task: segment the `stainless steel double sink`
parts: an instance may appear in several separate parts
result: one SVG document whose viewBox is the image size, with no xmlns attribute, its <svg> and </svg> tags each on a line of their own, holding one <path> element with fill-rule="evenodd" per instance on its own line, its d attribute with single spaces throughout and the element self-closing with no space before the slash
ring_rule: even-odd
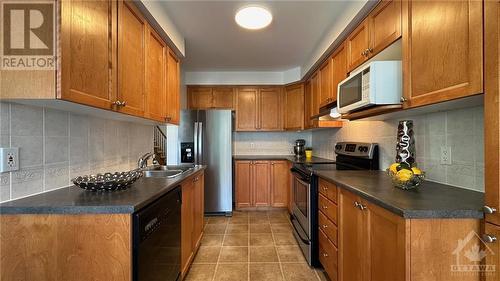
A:
<svg viewBox="0 0 500 281">
<path fill-rule="evenodd" d="M 174 178 L 181 175 L 194 169 L 194 165 L 168 165 L 166 166 L 156 165 L 154 166 L 146 167 L 143 171 L 144 176 L 147 177 L 173 178 Z"/>
</svg>

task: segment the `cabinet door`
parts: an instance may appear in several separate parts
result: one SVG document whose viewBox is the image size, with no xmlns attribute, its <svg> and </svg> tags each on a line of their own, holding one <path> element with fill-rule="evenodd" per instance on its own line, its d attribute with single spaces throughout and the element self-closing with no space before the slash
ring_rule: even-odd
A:
<svg viewBox="0 0 500 281">
<path fill-rule="evenodd" d="M 228 109 L 233 109 L 234 92 L 234 88 L 214 88 L 212 93 L 213 97 L 213 107 L 215 108 Z"/>
<path fill-rule="evenodd" d="M 404 77 L 404 91 L 407 101 L 406 106 L 412 107 L 441 102 L 475 94 L 482 93 L 482 32 L 482 9 L 483 1 L 468 0 L 470 1 L 403 1 L 403 49 Z"/>
<path fill-rule="evenodd" d="M 179 66 L 180 68 L 179 60 L 173 51 L 169 49 L 167 57 L 167 111 L 166 109 L 167 117 L 167 122 L 173 124 L 179 124 L 180 118 L 180 98 L 179 93 L 180 89 Z"/>
<path fill-rule="evenodd" d="M 158 34 L 149 26 L 148 30 L 146 54 L 146 103 L 147 101 L 146 114 L 147 117 L 161 122 L 165 122 L 166 112 L 166 67 L 166 57 L 167 49 L 166 45 Z"/>
<path fill-rule="evenodd" d="M 235 201 L 236 208 L 247 207 L 252 206 L 252 187 L 253 175 L 252 170 L 253 166 L 251 161 L 235 161 Z"/>
<path fill-rule="evenodd" d="M 297 84 L 285 88 L 285 130 L 302 130 L 304 126 L 304 88 L 303 84 Z"/>
<path fill-rule="evenodd" d="M 484 274 L 485 278 L 485 281 L 500 281 L 500 273 L 497 271 L 500 266 L 500 243 L 498 239 L 500 239 L 500 227 L 489 223 L 485 223 L 484 231 L 486 236 L 492 238 L 496 238 L 496 241 L 487 241 L 483 246 L 487 254 L 483 262 L 486 267 L 495 270 L 495 271 Z"/>
<path fill-rule="evenodd" d="M 337 96 L 338 84 L 347 77 L 347 62 L 346 51 L 344 45 L 340 45 L 335 52 L 332 57 L 332 83 L 331 81 L 332 87 L 330 96 L 331 102 L 337 101 Z"/>
<path fill-rule="evenodd" d="M 313 124 L 313 122 L 311 119 L 313 108 L 313 103 L 311 79 L 310 79 L 304 83 L 304 127 L 307 128 L 312 128 Z"/>
<path fill-rule="evenodd" d="M 268 88 L 260 89 L 259 94 L 259 119 L 258 130 L 265 130 L 269 131 L 273 130 L 277 131 L 283 129 L 282 122 L 282 94 L 280 88 Z"/>
<path fill-rule="evenodd" d="M 181 218 L 181 266 L 182 276 L 186 273 L 189 267 L 189 263 L 193 256 L 193 229 L 194 223 L 193 208 L 194 198 L 193 194 L 194 190 L 194 184 L 192 180 L 186 180 L 182 185 L 182 195 Z"/>
<path fill-rule="evenodd" d="M 253 180 L 252 178 L 253 183 L 252 187 L 253 191 L 253 206 L 258 207 L 263 207 L 270 205 L 270 161 L 254 161 L 252 174 Z"/>
<path fill-rule="evenodd" d="M 290 172 L 288 166 L 288 161 L 272 161 L 271 164 L 271 203 L 272 207 L 285 207 L 288 205 L 289 189 L 289 182 Z"/>
<path fill-rule="evenodd" d="M 193 237 L 192 241 L 193 249 L 196 249 L 200 244 L 202 236 L 203 231 L 204 219 L 204 174 L 202 173 L 194 177 L 193 199 Z"/>
<path fill-rule="evenodd" d="M 332 90 L 332 60 L 330 57 L 319 70 L 319 79 L 320 87 L 319 91 L 320 91 L 319 97 L 320 97 L 319 103 L 320 107 L 322 107 L 330 103 L 331 102 Z"/>
<path fill-rule="evenodd" d="M 500 225 L 500 174 L 499 176 L 500 165 L 500 84 L 498 83 L 500 75 L 500 1 L 485 1 L 485 55 L 488 59 L 485 62 L 485 83 L 484 106 L 484 120 L 487 120 L 488 126 L 484 126 L 484 143 L 485 149 L 484 153 L 485 171 L 484 177 L 485 183 L 485 204 L 490 207 L 495 208 L 497 211 L 491 214 L 486 214 L 486 221 Z"/>
<path fill-rule="evenodd" d="M 365 255 L 368 259 L 369 266 L 365 267 L 369 281 L 384 281 L 388 280 L 395 281 L 405 281 L 405 255 L 406 251 L 405 244 L 405 219 L 375 205 L 363 202 L 366 208 L 362 211 L 367 218 L 367 239 L 369 244 Z"/>
<path fill-rule="evenodd" d="M 366 52 L 369 47 L 369 37 L 368 22 L 369 21 L 365 20 L 352 32 L 346 40 L 346 45 L 348 70 L 350 71 L 352 70 L 367 60 Z"/>
<path fill-rule="evenodd" d="M 257 109 L 258 89 L 238 89 L 236 99 L 236 131 L 252 131 L 256 130 L 257 126 Z"/>
<path fill-rule="evenodd" d="M 355 202 L 360 202 L 359 198 L 353 194 L 342 189 L 340 196 L 339 242 L 340 249 L 339 258 L 339 265 L 340 281 L 364 281 L 363 270 L 366 266 L 366 260 L 365 255 L 367 254 L 366 243 L 367 238 L 363 232 L 364 224 L 363 212 L 358 209 L 355 205 Z"/>
<path fill-rule="evenodd" d="M 116 82 L 116 60 L 114 54 L 116 54 L 116 1 L 61 1 L 62 12 L 61 37 L 61 99 L 106 109 L 111 109 L 116 96 L 116 87 L 109 85 Z"/>
<path fill-rule="evenodd" d="M 118 106 L 118 110 L 125 113 L 137 116 L 143 116 L 145 111 L 145 49 L 147 30 L 147 23 L 135 5 L 131 2 L 122 0 L 118 2 L 119 7 L 118 18 L 118 90 L 117 96 L 118 101 L 124 102 L 125 105 Z"/>
<path fill-rule="evenodd" d="M 378 5 L 369 15 L 370 35 L 370 55 L 377 54 L 395 41 L 401 37 L 401 0 L 383 0 Z"/>
<path fill-rule="evenodd" d="M 318 71 L 311 76 L 311 82 L 312 102 L 312 115 L 316 115 L 319 114 L 320 102 L 321 97 L 320 96 L 320 91 L 319 76 Z"/>
<path fill-rule="evenodd" d="M 208 87 L 199 87 L 194 88 L 189 88 L 188 93 L 188 105 L 190 109 L 207 109 L 212 108 L 213 102 L 212 88 Z"/>
</svg>

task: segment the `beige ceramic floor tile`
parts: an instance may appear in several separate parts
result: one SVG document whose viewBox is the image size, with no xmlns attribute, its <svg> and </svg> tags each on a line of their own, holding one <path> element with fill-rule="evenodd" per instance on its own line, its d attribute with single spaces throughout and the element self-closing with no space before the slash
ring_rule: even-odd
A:
<svg viewBox="0 0 500 281">
<path fill-rule="evenodd" d="M 274 244 L 272 234 L 268 233 L 260 233 L 254 234 L 256 233 L 251 233 L 250 236 L 250 246 L 273 246 Z"/>
<path fill-rule="evenodd" d="M 273 236 L 274 236 L 275 244 L 276 245 L 280 246 L 289 245 L 296 245 L 298 244 L 297 241 L 293 235 L 293 233 L 274 233 Z"/>
<path fill-rule="evenodd" d="M 282 281 L 283 278 L 280 266 L 278 263 L 251 263 L 249 267 L 250 275 L 250 281 Z"/>
<path fill-rule="evenodd" d="M 217 267 L 215 275 L 214 281 L 247 281 L 248 279 L 248 264 L 219 264 Z"/>
<path fill-rule="evenodd" d="M 229 224 L 227 228 L 227 234 L 244 233 L 248 233 L 248 224 Z"/>
<path fill-rule="evenodd" d="M 291 225 L 288 223 L 282 223 L 278 224 L 271 224 L 271 228 L 273 233 L 291 233 L 292 231 Z"/>
<path fill-rule="evenodd" d="M 248 246 L 249 243 L 248 238 L 248 233 L 240 233 L 238 234 L 226 234 L 224 238 L 223 245 L 224 246 Z"/>
<path fill-rule="evenodd" d="M 291 263 L 284 263 L 286 264 L 282 264 L 283 273 L 286 281 L 317 281 L 318 279 L 314 270 L 309 267 L 306 263 L 299 263 L 295 264 Z"/>
<path fill-rule="evenodd" d="M 276 248 L 281 262 L 303 262 L 306 260 L 305 259 L 302 252 L 298 246 L 277 246 Z"/>
<path fill-rule="evenodd" d="M 233 263 L 248 262 L 248 247 L 222 247 L 221 250 L 220 258 L 219 259 L 219 263 Z"/>
<path fill-rule="evenodd" d="M 247 217 L 233 217 L 229 220 L 229 224 L 248 224 L 249 220 L 249 218 Z"/>
<path fill-rule="evenodd" d="M 249 223 L 252 224 L 267 224 L 269 223 L 269 219 L 266 215 L 266 217 L 250 217 Z"/>
<path fill-rule="evenodd" d="M 222 243 L 224 235 L 212 235 L 204 234 L 202 238 L 201 245 L 202 246 L 222 246 Z"/>
<path fill-rule="evenodd" d="M 224 234 L 226 229 L 227 224 L 207 224 L 204 229 L 204 233 L 207 234 Z"/>
<path fill-rule="evenodd" d="M 275 247 L 273 246 L 265 246 L 261 247 L 250 247 L 250 262 L 279 262 Z"/>
<path fill-rule="evenodd" d="M 193 262 L 194 264 L 199 263 L 217 263 L 217 259 L 218 259 L 221 247 L 209 247 L 201 246 L 198 251 L 195 257 Z"/>
<path fill-rule="evenodd" d="M 185 279 L 187 281 L 203 281 L 212 280 L 213 277 L 215 272 L 216 264 L 193 264 L 190 268 L 188 273 Z"/>
<path fill-rule="evenodd" d="M 229 218 L 225 217 L 217 216 L 213 216 L 215 217 L 209 217 L 208 224 L 227 224 L 229 220 Z"/>
<path fill-rule="evenodd" d="M 290 219 L 286 217 L 270 217 L 269 220 L 271 224 L 277 224 L 286 223 L 290 223 Z"/>
<path fill-rule="evenodd" d="M 270 224 L 250 224 L 250 233 L 271 233 L 271 229 Z"/>
</svg>

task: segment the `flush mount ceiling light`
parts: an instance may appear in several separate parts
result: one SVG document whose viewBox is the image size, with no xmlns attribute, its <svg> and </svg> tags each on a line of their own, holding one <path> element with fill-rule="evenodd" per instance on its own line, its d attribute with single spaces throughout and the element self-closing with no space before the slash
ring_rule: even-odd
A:
<svg viewBox="0 0 500 281">
<path fill-rule="evenodd" d="M 237 24 L 244 28 L 254 30 L 261 29 L 267 27 L 272 21 L 272 14 L 266 9 L 261 7 L 255 6 L 249 6 L 244 8 L 243 8 L 238 11 L 235 16 L 235 20 Z"/>
</svg>

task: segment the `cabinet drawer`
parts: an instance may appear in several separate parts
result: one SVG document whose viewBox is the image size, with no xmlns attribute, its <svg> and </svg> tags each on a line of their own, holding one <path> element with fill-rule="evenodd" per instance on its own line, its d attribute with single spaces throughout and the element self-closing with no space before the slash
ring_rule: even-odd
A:
<svg viewBox="0 0 500 281">
<path fill-rule="evenodd" d="M 318 205 L 319 210 L 323 212 L 323 214 L 331 220 L 336 224 L 337 224 L 337 205 L 332 202 L 322 195 L 320 193 Z"/>
<path fill-rule="evenodd" d="M 334 245 L 338 245 L 337 234 L 338 236 L 338 230 L 336 225 L 330 220 L 320 211 L 319 214 L 319 227 L 333 243 Z"/>
<path fill-rule="evenodd" d="M 337 188 L 335 184 L 331 183 L 320 178 L 319 181 L 319 192 L 325 196 L 327 198 L 336 203 L 337 203 Z"/>
<path fill-rule="evenodd" d="M 338 251 L 334 244 L 330 242 L 324 232 L 321 229 L 319 232 L 319 259 L 330 279 L 330 280 L 334 281 L 338 280 L 337 274 L 338 270 Z"/>
</svg>

